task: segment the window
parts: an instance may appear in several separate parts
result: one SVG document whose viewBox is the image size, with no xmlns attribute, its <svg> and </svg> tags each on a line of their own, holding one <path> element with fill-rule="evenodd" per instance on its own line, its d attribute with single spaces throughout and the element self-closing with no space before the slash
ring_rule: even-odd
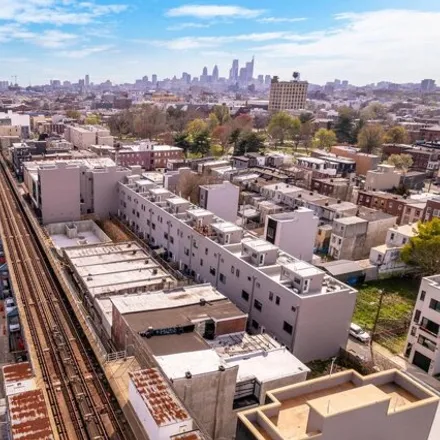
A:
<svg viewBox="0 0 440 440">
<path fill-rule="evenodd" d="M 220 273 L 219 276 L 219 280 L 224 284 L 226 284 L 226 276 L 224 274 Z"/>
<path fill-rule="evenodd" d="M 439 325 L 430 320 L 426 318 L 423 318 L 421 323 L 420 325 L 424 330 L 429 332 L 435 335 L 438 335 L 439 331 Z"/>
<path fill-rule="evenodd" d="M 189 256 L 189 249 L 185 247 L 184 250 L 184 254 L 187 256 Z"/>
<path fill-rule="evenodd" d="M 395 235 L 393 232 L 390 236 L 390 239 L 393 240 L 394 240 L 395 236 Z"/>
<path fill-rule="evenodd" d="M 247 291 L 242 290 L 242 292 L 241 296 L 245 301 L 249 301 L 249 293 L 245 292 Z"/>
<path fill-rule="evenodd" d="M 168 239 L 168 233 L 165 232 L 164 235 L 164 239 Z"/>
<path fill-rule="evenodd" d="M 234 274 L 235 270 L 234 266 L 231 266 L 231 273 Z"/>
<path fill-rule="evenodd" d="M 418 343 L 423 346 L 434 352 L 436 348 L 436 343 L 428 339 L 421 335 L 419 335 L 418 339 Z"/>
<path fill-rule="evenodd" d="M 155 230 L 156 228 L 156 227 L 155 223 L 152 223 L 152 229 Z"/>
<path fill-rule="evenodd" d="M 293 332 L 293 326 L 285 321 L 283 323 L 283 330 L 289 334 L 291 335 Z"/>
<path fill-rule="evenodd" d="M 204 263 L 202 258 L 201 260 L 200 258 L 200 266 L 203 266 L 203 262 Z"/>
<path fill-rule="evenodd" d="M 205 248 L 205 255 L 208 255 L 208 248 Z"/>
<path fill-rule="evenodd" d="M 256 287 L 258 288 L 262 287 L 261 286 L 259 282 L 256 282 Z"/>
<path fill-rule="evenodd" d="M 414 336 L 416 335 L 417 328 L 414 326 L 411 328 L 411 335 Z"/>
<path fill-rule="evenodd" d="M 418 323 L 420 319 L 421 313 L 421 311 L 420 310 L 416 310 L 414 316 L 414 322 Z"/>
<path fill-rule="evenodd" d="M 254 300 L 254 308 L 257 310 L 261 312 L 262 310 L 262 303 L 260 301 L 256 300 Z"/>
<path fill-rule="evenodd" d="M 423 301 L 424 301 L 426 295 L 426 291 L 423 291 L 422 289 L 420 296 L 420 300 Z"/>
<path fill-rule="evenodd" d="M 278 305 L 280 305 L 280 297 L 278 296 L 276 296 L 275 304 Z"/>
<path fill-rule="evenodd" d="M 301 279 L 295 277 L 294 279 L 294 283 L 297 284 L 301 284 Z"/>
<path fill-rule="evenodd" d="M 215 276 L 216 272 L 216 269 L 215 268 L 211 266 L 210 269 L 210 274 L 214 276 Z"/>
<path fill-rule="evenodd" d="M 150 223 L 150 221 L 148 218 L 147 220 L 147 224 L 149 227 Z"/>
<path fill-rule="evenodd" d="M 236 269 L 236 277 L 239 277 L 240 275 L 240 270 L 238 269 Z"/>
<path fill-rule="evenodd" d="M 309 291 L 310 283 L 310 279 L 305 279 L 304 281 L 303 292 L 306 293 Z"/>
<path fill-rule="evenodd" d="M 273 301 L 274 294 L 271 292 L 269 292 L 269 300 L 272 301 Z"/>
<path fill-rule="evenodd" d="M 173 244 L 174 243 L 174 239 L 171 235 L 170 237 L 170 243 Z"/>
<path fill-rule="evenodd" d="M 291 311 L 295 313 L 296 312 L 296 308 L 297 307 L 293 306 L 291 307 Z"/>
<path fill-rule="evenodd" d="M 434 299 L 431 299 L 429 307 L 434 310 L 438 312 L 440 312 L 440 302 Z"/>
<path fill-rule="evenodd" d="M 252 328 L 256 329 L 257 331 L 259 328 L 259 324 L 256 320 L 252 320 Z"/>
</svg>

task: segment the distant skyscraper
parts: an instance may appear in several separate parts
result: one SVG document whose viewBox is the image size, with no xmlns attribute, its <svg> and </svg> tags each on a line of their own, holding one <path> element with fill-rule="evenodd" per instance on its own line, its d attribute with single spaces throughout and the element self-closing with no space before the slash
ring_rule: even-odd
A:
<svg viewBox="0 0 440 440">
<path fill-rule="evenodd" d="M 207 75 L 208 77 L 208 70 L 206 66 L 203 68 L 202 76 L 206 77 Z"/>
<path fill-rule="evenodd" d="M 88 87 L 89 87 L 90 83 L 90 78 L 88 74 L 85 76 L 85 86 Z"/>
<path fill-rule="evenodd" d="M 270 75 L 266 75 L 265 78 L 264 82 L 266 86 L 267 85 L 270 85 L 271 83 L 271 77 Z"/>
<path fill-rule="evenodd" d="M 247 79 L 247 68 L 245 67 L 241 67 L 239 73 L 239 78 L 238 78 L 241 83 L 245 83 Z"/>
<path fill-rule="evenodd" d="M 157 74 L 153 74 L 152 77 L 152 82 L 153 84 L 157 84 L 158 81 Z"/>
<path fill-rule="evenodd" d="M 434 91 L 436 87 L 435 80 L 431 79 L 425 79 L 421 81 L 421 91 L 424 92 L 429 92 Z"/>
<path fill-rule="evenodd" d="M 246 63 L 246 81 L 248 82 L 252 81 L 254 72 L 254 58 L 253 56 L 252 61 Z"/>
<path fill-rule="evenodd" d="M 186 72 L 183 72 L 182 77 L 182 81 L 186 83 L 187 84 L 189 84 L 191 81 L 191 75 Z"/>
<path fill-rule="evenodd" d="M 236 82 L 238 80 L 239 74 L 239 61 L 240 60 L 237 59 L 233 60 L 232 68 L 230 70 L 229 80 Z"/>
<path fill-rule="evenodd" d="M 219 77 L 219 70 L 217 65 L 215 65 L 213 69 L 212 75 L 212 79 L 213 81 L 217 81 Z"/>
<path fill-rule="evenodd" d="M 259 74 L 257 80 L 259 84 L 263 84 L 264 82 L 264 75 L 260 74 L 260 76 Z"/>
</svg>

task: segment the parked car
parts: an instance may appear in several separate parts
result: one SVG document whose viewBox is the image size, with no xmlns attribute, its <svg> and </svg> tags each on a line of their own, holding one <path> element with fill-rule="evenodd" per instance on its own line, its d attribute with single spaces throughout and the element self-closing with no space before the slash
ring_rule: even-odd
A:
<svg viewBox="0 0 440 440">
<path fill-rule="evenodd" d="M 5 301 L 5 307 L 6 313 L 8 313 L 15 309 L 16 307 L 15 303 L 13 298 L 6 298 Z"/>
<path fill-rule="evenodd" d="M 351 323 L 350 326 L 349 334 L 356 339 L 364 343 L 369 343 L 371 338 L 369 334 L 358 325 L 354 323 Z"/>
<path fill-rule="evenodd" d="M 9 332 L 11 332 L 11 333 L 20 331 L 20 324 L 18 323 L 13 323 L 9 324 Z"/>
</svg>

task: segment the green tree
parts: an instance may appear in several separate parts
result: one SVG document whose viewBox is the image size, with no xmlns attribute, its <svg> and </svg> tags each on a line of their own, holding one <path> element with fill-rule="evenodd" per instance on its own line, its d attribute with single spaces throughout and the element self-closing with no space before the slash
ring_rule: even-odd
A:
<svg viewBox="0 0 440 440">
<path fill-rule="evenodd" d="M 353 141 L 354 113 L 352 109 L 348 107 L 343 107 L 339 109 L 339 114 L 335 126 L 335 131 L 337 138 L 338 142 L 345 143 L 352 143 L 356 141 L 355 138 Z"/>
<path fill-rule="evenodd" d="M 211 144 L 210 154 L 215 157 L 219 157 L 223 155 L 223 147 L 219 144 L 213 144 L 212 146 Z"/>
<path fill-rule="evenodd" d="M 252 132 L 244 133 L 238 138 L 237 146 L 234 151 L 234 155 L 238 155 L 237 156 L 252 152 L 258 152 L 264 148 L 264 143 L 265 139 L 260 133 Z"/>
<path fill-rule="evenodd" d="M 365 119 L 366 120 L 385 120 L 387 117 L 387 108 L 382 104 L 378 102 L 373 102 L 369 104 L 362 110 L 361 111 L 361 118 Z"/>
<path fill-rule="evenodd" d="M 299 119 L 302 124 L 309 123 L 309 122 L 312 123 L 315 119 L 313 113 L 307 112 L 303 112 L 299 115 Z"/>
<path fill-rule="evenodd" d="M 72 119 L 79 120 L 81 117 L 81 113 L 77 110 L 66 110 L 66 117 Z"/>
<path fill-rule="evenodd" d="M 404 144 L 408 142 L 409 137 L 406 129 L 402 126 L 394 126 L 388 130 L 385 136 L 385 140 L 387 143 L 398 144 Z"/>
<path fill-rule="evenodd" d="M 293 138 L 295 136 L 300 134 L 301 128 L 301 123 L 299 119 L 292 116 L 285 112 L 279 112 L 273 115 L 269 123 L 268 130 L 269 134 L 275 139 L 282 145 L 284 144 L 285 140 Z"/>
<path fill-rule="evenodd" d="M 314 137 L 313 140 L 313 147 L 326 150 L 330 150 L 332 146 L 336 144 L 337 140 L 335 132 L 332 130 L 321 128 L 316 132 Z"/>
<path fill-rule="evenodd" d="M 210 113 L 209 115 L 208 122 L 207 121 L 209 131 L 211 132 L 217 127 L 221 124 L 220 123 L 217 117 L 214 113 Z"/>
<path fill-rule="evenodd" d="M 191 153 L 197 154 L 201 154 L 203 156 L 207 155 L 210 151 L 211 147 L 211 140 L 210 135 L 208 130 L 197 132 L 198 133 L 188 136 L 191 144 L 190 149 Z"/>
<path fill-rule="evenodd" d="M 97 114 L 91 114 L 87 116 L 85 120 L 85 124 L 90 125 L 98 125 L 101 123 L 101 119 L 99 115 Z"/>
<path fill-rule="evenodd" d="M 440 273 L 440 218 L 434 218 L 431 221 L 418 224 L 418 234 L 409 241 L 403 248 L 400 256 L 402 260 L 409 265 L 417 267 L 422 276 L 428 276 Z"/>
<path fill-rule="evenodd" d="M 189 135 L 194 136 L 203 132 L 209 131 L 208 130 L 208 124 L 203 120 L 199 118 L 196 118 L 188 123 L 187 126 L 186 130 Z"/>
<path fill-rule="evenodd" d="M 384 137 L 384 131 L 382 126 L 374 124 L 375 125 L 365 125 L 360 131 L 358 137 L 358 144 L 361 150 L 366 153 L 371 154 L 381 148 L 383 143 Z"/>
<path fill-rule="evenodd" d="M 215 105 L 212 110 L 212 112 L 216 117 L 218 121 L 219 125 L 223 125 L 229 122 L 231 119 L 229 108 L 224 104 L 222 105 Z"/>
<path fill-rule="evenodd" d="M 388 158 L 387 163 L 396 167 L 396 169 L 403 170 L 405 173 L 413 164 L 413 160 L 411 155 L 407 154 L 393 154 Z"/>
<path fill-rule="evenodd" d="M 174 141 L 175 145 L 176 146 L 183 149 L 186 154 L 191 148 L 191 141 L 187 133 L 179 133 L 174 137 Z"/>
</svg>

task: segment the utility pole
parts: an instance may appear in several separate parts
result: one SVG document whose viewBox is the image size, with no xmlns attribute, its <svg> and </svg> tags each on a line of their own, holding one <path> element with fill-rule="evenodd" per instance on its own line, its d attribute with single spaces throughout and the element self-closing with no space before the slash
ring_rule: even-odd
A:
<svg viewBox="0 0 440 440">
<path fill-rule="evenodd" d="M 378 291 L 380 295 L 379 300 L 378 307 L 373 326 L 371 334 L 370 344 L 370 348 L 371 358 L 373 362 L 374 357 L 373 344 L 374 338 L 376 331 L 382 305 L 383 302 L 384 292 L 382 289 Z"/>
</svg>

